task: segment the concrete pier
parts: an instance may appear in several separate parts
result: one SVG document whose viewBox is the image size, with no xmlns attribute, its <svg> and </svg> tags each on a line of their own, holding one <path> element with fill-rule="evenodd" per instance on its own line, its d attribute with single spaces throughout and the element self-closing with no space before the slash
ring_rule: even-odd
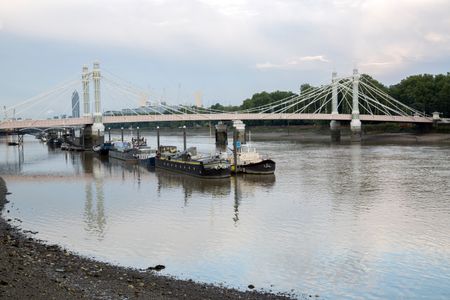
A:
<svg viewBox="0 0 450 300">
<path fill-rule="evenodd" d="M 332 142 L 340 142 L 341 138 L 341 125 L 339 121 L 332 120 L 330 123 L 331 139 Z"/>
<path fill-rule="evenodd" d="M 246 142 L 245 128 L 245 124 L 240 120 L 235 120 L 234 122 L 233 120 L 233 125 L 235 133 L 236 139 L 239 143 L 240 144 L 245 144 Z"/>
<path fill-rule="evenodd" d="M 215 126 L 215 137 L 216 145 L 219 146 L 223 146 L 228 144 L 227 129 L 227 125 L 220 121 Z"/>
</svg>

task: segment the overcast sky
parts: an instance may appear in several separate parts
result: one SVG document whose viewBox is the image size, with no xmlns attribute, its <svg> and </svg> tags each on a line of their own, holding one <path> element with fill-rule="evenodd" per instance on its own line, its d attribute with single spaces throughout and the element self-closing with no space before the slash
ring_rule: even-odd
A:
<svg viewBox="0 0 450 300">
<path fill-rule="evenodd" d="M 301 83 L 325 84 L 330 82 L 331 72 L 335 70 L 341 75 L 351 74 L 353 68 L 357 67 L 361 73 L 367 73 L 386 84 L 395 84 L 406 76 L 421 73 L 445 73 L 450 71 L 450 0 L 200 0 L 72 0 L 0 0 L 0 102 L 3 107 L 47 90 L 63 81 L 80 75 L 82 66 L 99 59 L 102 67 L 142 87 L 167 98 L 171 103 L 189 101 L 197 90 L 203 92 L 203 104 L 210 105 L 219 102 L 226 104 L 237 104 L 258 91 L 288 90 L 297 91 Z"/>
</svg>

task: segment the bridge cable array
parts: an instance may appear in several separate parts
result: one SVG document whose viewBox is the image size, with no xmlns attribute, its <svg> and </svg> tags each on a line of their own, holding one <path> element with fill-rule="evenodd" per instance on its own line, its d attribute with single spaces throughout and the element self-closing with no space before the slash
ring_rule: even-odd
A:
<svg viewBox="0 0 450 300">
<path fill-rule="evenodd" d="M 149 106 L 149 99 L 158 99 L 158 95 L 137 86 L 121 78 L 108 70 L 102 69 L 101 82 L 103 114 L 113 116 L 136 115 L 174 115 L 197 114 L 263 114 L 269 118 L 274 114 L 331 114 L 332 110 L 331 104 L 334 87 L 337 94 L 337 109 L 339 114 L 351 114 L 353 106 L 353 88 L 354 80 L 353 76 L 341 78 L 330 84 L 310 88 L 298 94 L 293 94 L 285 98 L 250 108 L 233 111 L 222 110 L 199 107 L 192 105 L 168 104 L 159 97 L 160 101 L 155 101 Z M 61 115 L 71 116 L 74 106 L 82 107 L 82 92 L 77 103 L 72 103 L 70 96 L 76 88 L 81 89 L 81 76 L 77 78 L 64 82 L 49 90 L 5 109 L 5 119 L 9 116 L 17 116 L 23 118 L 44 119 L 49 118 L 49 112 L 58 110 Z M 358 97 L 360 113 L 373 116 L 378 115 L 410 117 L 414 116 L 427 117 L 424 113 L 410 107 L 393 98 L 366 76 L 362 75 L 358 82 Z M 119 108 L 117 109 L 110 109 L 110 105 Z M 95 102 L 91 98 L 89 106 Z M 91 72 L 88 77 L 93 77 Z M 109 109 L 105 109 L 107 105 Z"/>
</svg>

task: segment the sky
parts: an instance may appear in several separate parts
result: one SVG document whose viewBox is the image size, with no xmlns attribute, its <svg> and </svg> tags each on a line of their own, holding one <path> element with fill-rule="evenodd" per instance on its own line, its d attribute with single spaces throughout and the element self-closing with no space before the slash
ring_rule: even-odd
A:
<svg viewBox="0 0 450 300">
<path fill-rule="evenodd" d="M 280 90 L 297 91 L 302 83 L 317 85 L 330 83 L 333 70 L 342 76 L 351 74 L 354 68 L 371 75 L 385 84 L 391 85 L 410 75 L 426 73 L 436 74 L 450 72 L 450 0 L 187 0 L 39 0 L 0 0 L 0 106 L 9 106 L 51 89 L 66 80 L 81 77 L 81 68 L 85 63 L 91 68 L 94 61 L 99 61 L 102 68 L 152 93 L 152 97 L 165 100 L 169 103 L 194 103 L 194 94 L 201 92 L 204 105 L 208 106 L 218 102 L 225 104 L 239 104 L 256 92 Z"/>
</svg>

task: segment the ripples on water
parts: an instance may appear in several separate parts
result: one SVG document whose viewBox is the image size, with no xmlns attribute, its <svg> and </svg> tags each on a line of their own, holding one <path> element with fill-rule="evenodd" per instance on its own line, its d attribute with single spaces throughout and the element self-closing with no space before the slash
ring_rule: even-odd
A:
<svg viewBox="0 0 450 300">
<path fill-rule="evenodd" d="M 250 284 L 269 290 L 321 295 L 324 299 L 449 299 L 450 293 L 450 149 L 444 146 L 344 145 L 297 144 L 286 142 L 253 143 L 260 152 L 269 153 L 278 164 L 275 176 L 244 176 L 211 182 L 166 172 L 153 172 L 117 161 L 102 160 L 90 153 L 70 153 L 52 149 L 29 138 L 22 153 L 0 142 L 0 170 L 11 192 L 8 217 L 22 219 L 21 228 L 38 232 L 37 238 L 60 244 L 82 254 L 126 266 L 145 268 L 158 264 L 167 265 L 166 274 L 243 288 Z M 196 145 L 202 151 L 212 151 L 212 142 L 208 137 L 198 136 L 189 139 L 189 144 Z M 181 137 L 164 137 L 166 144 L 182 145 Z"/>
</svg>

